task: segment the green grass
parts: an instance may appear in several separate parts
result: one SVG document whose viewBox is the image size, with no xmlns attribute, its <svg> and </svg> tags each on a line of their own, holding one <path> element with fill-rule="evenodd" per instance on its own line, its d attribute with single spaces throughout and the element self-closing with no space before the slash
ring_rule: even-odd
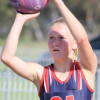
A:
<svg viewBox="0 0 100 100">
<path fill-rule="evenodd" d="M 18 43 L 18 47 L 28 47 L 31 48 L 29 47 L 34 48 L 48 48 L 48 42 L 46 41 L 21 41 Z M 4 39 L 0 38 L 0 46 L 2 46 L 3 47 L 6 40 L 7 39 Z"/>
<path fill-rule="evenodd" d="M 31 39 L 33 37 L 28 37 L 31 35 L 26 35 L 28 36 L 23 36 L 22 38 L 22 35 L 19 39 L 18 47 L 26 47 L 39 48 L 48 48 L 48 41 L 47 40 L 41 41 L 39 41 Z M 3 46 L 7 38 L 7 35 L 0 35 L 0 46 Z"/>
<path fill-rule="evenodd" d="M 26 47 L 39 48 L 48 48 L 48 41 L 44 40 L 46 41 L 31 41 L 27 40 L 21 41 L 20 39 L 18 46 L 21 47 Z"/>
</svg>

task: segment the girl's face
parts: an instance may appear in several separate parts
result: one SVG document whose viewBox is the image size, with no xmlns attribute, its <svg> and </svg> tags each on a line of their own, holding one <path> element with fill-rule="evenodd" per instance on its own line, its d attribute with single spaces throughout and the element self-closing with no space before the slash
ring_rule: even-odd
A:
<svg viewBox="0 0 100 100">
<path fill-rule="evenodd" d="M 71 53 L 73 49 L 74 40 L 67 26 L 68 25 L 62 24 L 57 24 L 59 23 L 55 24 L 52 26 L 51 26 L 49 34 L 48 44 L 50 53 L 54 60 L 64 60 L 68 59 L 71 55 Z"/>
</svg>

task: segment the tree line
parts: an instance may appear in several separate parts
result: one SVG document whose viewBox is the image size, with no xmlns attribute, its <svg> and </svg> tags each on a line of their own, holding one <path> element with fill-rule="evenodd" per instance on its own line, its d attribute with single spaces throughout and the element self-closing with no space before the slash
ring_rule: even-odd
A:
<svg viewBox="0 0 100 100">
<path fill-rule="evenodd" d="M 100 24 L 100 0 L 64 0 L 65 3 L 68 7 L 73 13 L 81 22 L 83 24 L 87 31 L 90 35 L 92 37 L 96 36 L 100 34 L 100 28 L 99 30 Z M 53 3 L 53 1 L 51 0 L 49 0 L 49 2 L 46 8 L 42 10 L 40 16 L 38 18 L 34 19 L 31 21 L 27 22 L 24 26 L 24 28 L 22 32 L 23 33 L 22 36 L 28 33 L 32 39 L 40 40 L 44 40 L 47 35 L 47 31 L 49 27 L 49 23 L 53 22 L 51 21 L 59 17 L 61 17 L 60 13 L 59 12 Z M 0 0 L 0 36 L 2 36 L 6 34 L 8 34 L 14 20 L 15 16 L 15 11 L 9 3 L 9 1 L 7 0 Z M 34 33 L 36 34 L 33 34 Z"/>
</svg>

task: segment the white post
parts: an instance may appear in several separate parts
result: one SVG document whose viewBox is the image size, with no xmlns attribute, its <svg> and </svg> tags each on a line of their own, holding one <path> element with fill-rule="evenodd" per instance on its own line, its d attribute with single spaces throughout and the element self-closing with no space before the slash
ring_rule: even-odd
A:
<svg viewBox="0 0 100 100">
<path fill-rule="evenodd" d="M 97 70 L 96 79 L 96 100 L 100 100 L 100 69 Z"/>
</svg>

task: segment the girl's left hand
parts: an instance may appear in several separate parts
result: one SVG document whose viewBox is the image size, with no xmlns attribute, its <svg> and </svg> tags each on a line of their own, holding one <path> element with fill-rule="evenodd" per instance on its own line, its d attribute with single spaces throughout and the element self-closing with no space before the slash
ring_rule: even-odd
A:
<svg viewBox="0 0 100 100">
<path fill-rule="evenodd" d="M 18 12 L 16 13 L 16 17 L 17 17 L 24 21 L 25 22 L 28 20 L 32 19 L 40 15 L 40 13 L 30 14 L 22 14 Z"/>
</svg>

